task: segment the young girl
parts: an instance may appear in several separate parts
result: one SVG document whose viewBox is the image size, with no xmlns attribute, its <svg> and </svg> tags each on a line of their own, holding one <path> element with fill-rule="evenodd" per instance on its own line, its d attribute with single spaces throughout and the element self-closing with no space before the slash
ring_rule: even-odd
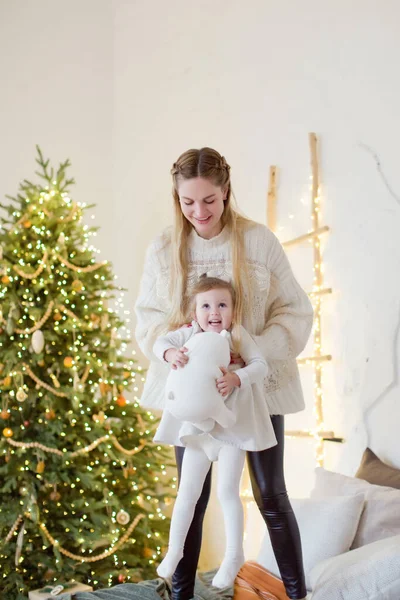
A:
<svg viewBox="0 0 400 600">
<path fill-rule="evenodd" d="M 270 417 L 263 395 L 262 386 L 267 373 L 266 362 L 249 334 L 239 323 L 235 303 L 235 293 L 232 284 L 221 279 L 202 276 L 192 291 L 192 315 L 195 319 L 190 327 L 184 326 L 159 338 L 153 348 L 154 354 L 162 361 L 168 362 L 174 370 L 184 368 L 189 359 L 185 345 L 192 336 L 207 332 L 232 331 L 231 349 L 237 349 L 246 366 L 241 368 L 234 357 L 228 369 L 221 369 L 221 377 L 217 379 L 215 384 L 219 392 L 226 399 L 226 405 L 236 417 L 234 426 L 225 429 L 216 423 L 210 432 L 204 432 L 191 423 L 181 422 L 165 408 L 154 441 L 186 447 L 182 467 L 179 489 L 172 517 L 168 552 L 157 571 L 160 576 L 167 577 L 172 575 L 183 555 L 185 541 L 204 482 L 212 461 L 218 460 L 218 495 L 223 511 L 226 536 L 226 551 L 221 566 L 213 580 L 213 586 L 221 588 L 232 585 L 238 571 L 244 562 L 243 547 L 243 511 L 239 493 L 239 487 L 246 450 L 264 450 L 276 444 Z"/>
</svg>

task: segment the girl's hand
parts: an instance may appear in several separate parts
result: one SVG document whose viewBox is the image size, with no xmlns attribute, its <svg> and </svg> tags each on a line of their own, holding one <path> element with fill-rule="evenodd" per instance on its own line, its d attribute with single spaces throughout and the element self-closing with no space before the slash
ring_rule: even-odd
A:
<svg viewBox="0 0 400 600">
<path fill-rule="evenodd" d="M 178 367 L 183 368 L 190 358 L 185 354 L 189 350 L 185 347 L 181 347 L 180 349 L 172 348 L 168 349 L 164 354 L 164 358 L 167 362 L 171 364 L 171 368 L 176 370 Z"/>
<path fill-rule="evenodd" d="M 220 367 L 221 373 L 222 371 L 223 376 L 217 379 L 216 383 L 219 393 L 224 397 L 228 396 L 235 387 L 240 387 L 241 384 L 240 379 L 234 372 L 228 371 L 225 367 Z"/>
</svg>

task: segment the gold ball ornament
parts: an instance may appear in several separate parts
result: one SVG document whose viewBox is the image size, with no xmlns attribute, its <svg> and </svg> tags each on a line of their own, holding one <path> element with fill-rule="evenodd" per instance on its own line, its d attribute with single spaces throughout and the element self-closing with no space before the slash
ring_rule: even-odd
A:
<svg viewBox="0 0 400 600">
<path fill-rule="evenodd" d="M 131 372 L 129 371 L 124 371 L 123 374 L 124 379 L 126 379 L 130 377 L 131 376 Z"/>
<path fill-rule="evenodd" d="M 72 367 L 74 362 L 72 357 L 68 356 L 66 358 L 65 356 L 63 363 L 66 368 L 70 368 Z"/>
<path fill-rule="evenodd" d="M 3 275 L 1 279 L 1 281 L 4 285 L 8 285 L 10 282 L 10 277 L 9 279 L 8 275 Z"/>
<path fill-rule="evenodd" d="M 7 438 L 11 438 L 13 436 L 13 432 L 11 428 L 4 428 L 2 434 L 3 432 L 3 436 Z"/>
<path fill-rule="evenodd" d="M 44 360 L 39 360 L 37 364 L 42 367 L 46 365 L 45 364 Z"/>
<path fill-rule="evenodd" d="M 60 312 L 55 312 L 53 315 L 53 319 L 56 321 L 60 321 L 62 318 L 62 316 Z"/>
<path fill-rule="evenodd" d="M 82 291 L 83 287 L 84 287 L 82 282 L 78 279 L 77 279 L 72 282 L 72 288 L 75 292 L 79 292 Z"/>
<path fill-rule="evenodd" d="M 101 411 L 97 414 L 93 414 L 92 417 L 93 421 L 95 422 L 104 423 L 105 419 L 105 413 L 102 411 Z"/>
<path fill-rule="evenodd" d="M 126 525 L 130 521 L 130 517 L 129 513 L 124 510 L 121 509 L 117 514 L 116 519 L 118 523 L 122 525 Z"/>
<path fill-rule="evenodd" d="M 23 388 L 19 388 L 16 394 L 17 401 L 20 402 L 24 402 L 28 396 L 24 390 Z"/>
<path fill-rule="evenodd" d="M 45 462 L 42 460 L 37 463 L 36 472 L 36 473 L 41 474 L 44 472 L 45 468 Z"/>
<path fill-rule="evenodd" d="M 3 386 L 6 387 L 10 387 L 12 381 L 10 376 L 6 376 L 3 380 Z"/>
<path fill-rule="evenodd" d="M 31 227 L 32 225 L 31 221 L 27 220 L 25 222 L 24 220 L 23 226 L 27 229 Z"/>
</svg>

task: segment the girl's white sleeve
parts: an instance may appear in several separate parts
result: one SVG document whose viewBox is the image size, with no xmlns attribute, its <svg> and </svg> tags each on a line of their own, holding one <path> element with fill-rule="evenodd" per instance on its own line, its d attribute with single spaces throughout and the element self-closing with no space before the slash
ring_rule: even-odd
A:
<svg viewBox="0 0 400 600">
<path fill-rule="evenodd" d="M 157 250 L 154 241 L 149 247 L 146 253 L 144 268 L 137 300 L 135 304 L 135 310 L 137 321 L 135 332 L 135 336 L 138 344 L 144 355 L 150 360 L 155 360 L 152 350 L 155 341 L 162 331 L 166 329 L 167 317 L 166 307 L 157 295 L 157 278 L 160 272 L 160 266 L 157 256 Z"/>
<path fill-rule="evenodd" d="M 241 334 L 240 354 L 246 366 L 235 371 L 234 371 L 241 381 L 241 388 L 247 387 L 254 383 L 262 383 L 268 372 L 268 366 L 258 346 L 247 331 L 242 326 L 240 336 Z"/>
<path fill-rule="evenodd" d="M 298 283 L 293 274 L 286 255 L 279 241 L 270 231 L 269 233 L 273 237 L 271 250 L 269 255 L 268 266 L 271 273 L 271 280 L 265 320 L 265 328 L 261 334 L 253 337 L 266 359 L 283 360 L 297 357 L 304 348 L 310 335 L 313 321 L 313 309 L 308 296 Z"/>
<path fill-rule="evenodd" d="M 165 362 L 164 355 L 167 350 L 171 348 L 179 349 L 192 337 L 193 333 L 193 327 L 184 326 L 177 330 L 169 332 L 165 335 L 159 337 L 156 341 L 153 348 L 153 352 L 158 359 Z"/>
</svg>

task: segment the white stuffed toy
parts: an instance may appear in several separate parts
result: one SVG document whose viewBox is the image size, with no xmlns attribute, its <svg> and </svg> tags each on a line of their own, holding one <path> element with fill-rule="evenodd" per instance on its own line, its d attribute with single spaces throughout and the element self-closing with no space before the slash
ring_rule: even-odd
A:
<svg viewBox="0 0 400 600">
<path fill-rule="evenodd" d="M 171 370 L 166 382 L 166 408 L 177 420 L 191 422 L 199 429 L 205 432 L 211 431 L 216 423 L 225 428 L 232 426 L 235 422 L 235 417 L 225 404 L 226 399 L 217 391 L 216 380 L 222 375 L 220 367 L 227 368 L 230 362 L 230 356 L 229 333 L 224 330 L 220 333 L 212 332 L 203 332 L 195 335 L 188 340 L 185 345 L 189 359 L 186 365 L 182 368 Z"/>
</svg>

